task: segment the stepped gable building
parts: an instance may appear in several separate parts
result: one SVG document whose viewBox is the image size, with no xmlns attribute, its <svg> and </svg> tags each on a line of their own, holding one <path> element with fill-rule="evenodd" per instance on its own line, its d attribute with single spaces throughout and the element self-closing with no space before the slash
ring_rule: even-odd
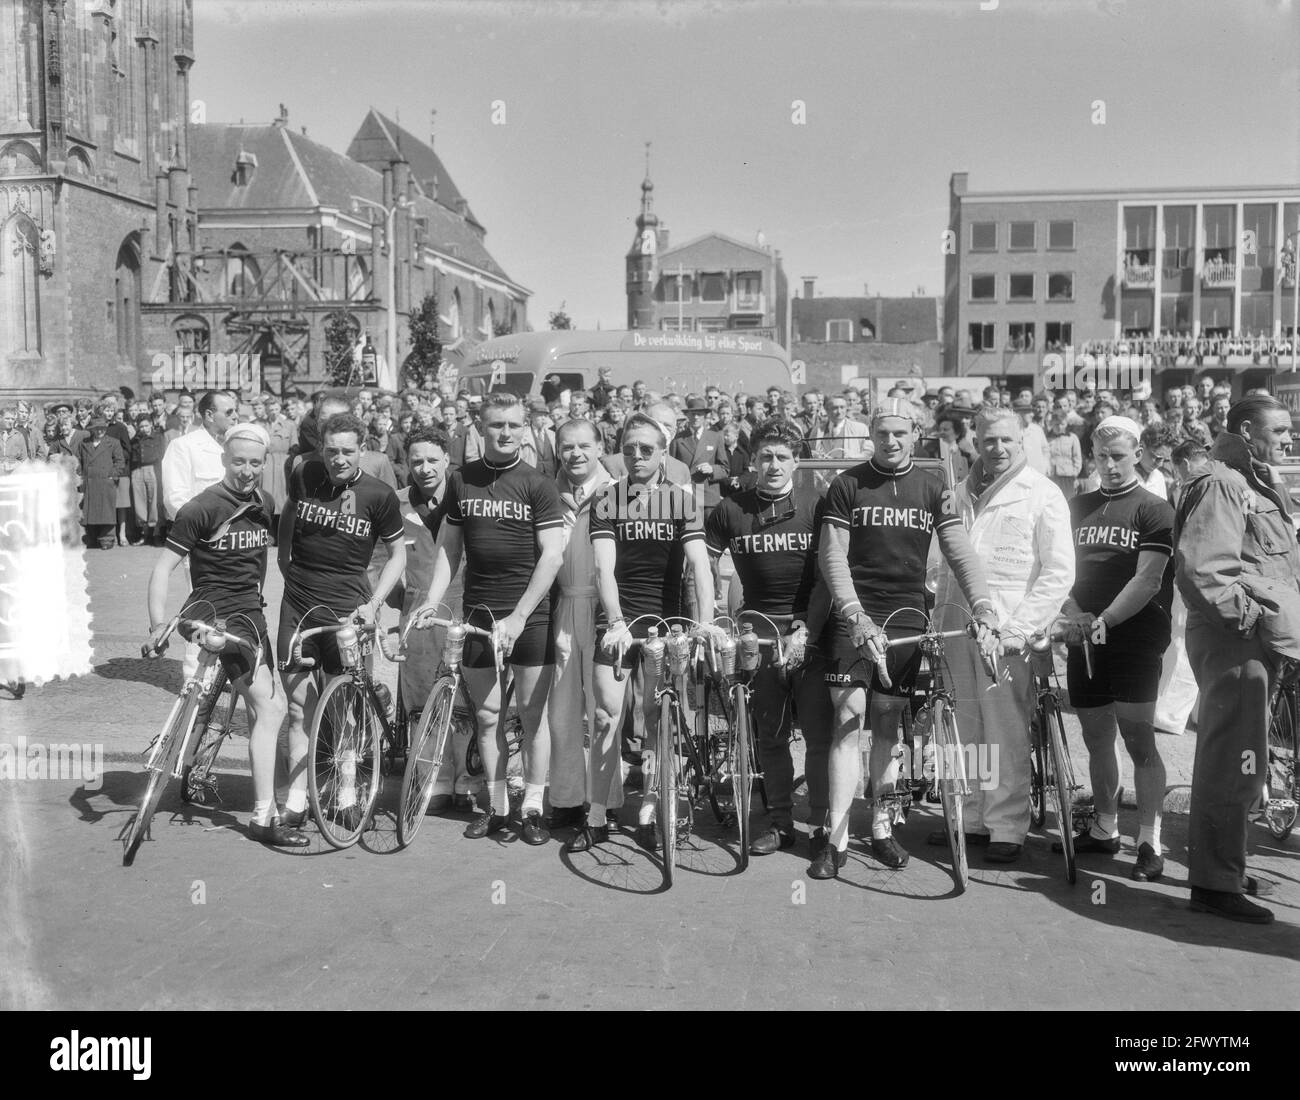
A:
<svg viewBox="0 0 1300 1100">
<path fill-rule="evenodd" d="M 182 294 L 197 229 L 187 125 L 190 111 L 189 74 L 194 58 L 191 0 L 153 0 L 146 4 L 101 0 L 8 0 L 0 6 L 0 389 L 13 396 L 74 397 L 127 386 L 138 392 L 142 367 L 148 363 L 140 310 L 143 298 Z"/>
</svg>

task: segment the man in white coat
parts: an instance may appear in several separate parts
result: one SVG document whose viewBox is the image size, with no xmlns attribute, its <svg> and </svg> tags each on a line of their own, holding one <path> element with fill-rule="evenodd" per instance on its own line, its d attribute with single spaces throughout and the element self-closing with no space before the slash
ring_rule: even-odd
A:
<svg viewBox="0 0 1300 1100">
<path fill-rule="evenodd" d="M 1034 699 L 1032 670 L 1025 657 L 1026 639 L 1049 626 L 1069 594 L 1076 572 L 1068 504 L 1060 489 L 1048 477 L 1030 467 L 1025 458 L 1020 417 L 1011 409 L 981 411 L 976 423 L 978 458 L 969 475 L 955 489 L 955 505 L 985 570 L 1001 636 L 998 684 L 991 686 L 974 640 L 957 639 L 946 650 L 953 681 L 957 725 L 964 745 L 978 746 L 965 813 L 968 844 L 987 845 L 985 861 L 1009 864 L 1019 858 L 1030 821 L 1030 716 Z M 956 629 L 970 620 L 947 562 L 931 557 L 931 574 L 936 583 L 936 608 L 942 630 Z M 947 844 L 946 833 L 942 829 L 928 837 L 931 843 Z"/>
</svg>

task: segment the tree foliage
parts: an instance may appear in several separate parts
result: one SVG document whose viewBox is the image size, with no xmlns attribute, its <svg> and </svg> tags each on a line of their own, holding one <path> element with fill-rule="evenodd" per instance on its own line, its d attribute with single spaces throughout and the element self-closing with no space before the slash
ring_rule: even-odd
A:
<svg viewBox="0 0 1300 1100">
<path fill-rule="evenodd" d="M 353 351 L 361 328 L 355 317 L 344 311 L 335 311 L 327 317 L 324 328 L 326 346 L 324 351 L 326 372 L 333 385 L 346 387 L 353 378 Z"/>
<path fill-rule="evenodd" d="M 411 348 L 404 366 L 404 377 L 413 379 L 418 386 L 424 386 L 427 381 L 436 380 L 438 370 L 442 360 L 442 343 L 439 335 L 438 302 L 436 294 L 431 292 L 425 295 L 418 307 L 409 315 L 408 326 Z"/>
</svg>

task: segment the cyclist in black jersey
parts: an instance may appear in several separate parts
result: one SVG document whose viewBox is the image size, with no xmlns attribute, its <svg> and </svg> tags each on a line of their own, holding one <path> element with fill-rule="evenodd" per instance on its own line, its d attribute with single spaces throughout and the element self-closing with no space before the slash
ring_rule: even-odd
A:
<svg viewBox="0 0 1300 1100">
<path fill-rule="evenodd" d="M 232 686 L 245 703 L 249 727 L 249 756 L 254 788 L 254 811 L 247 830 L 253 839 L 272 845 L 298 847 L 307 845 L 310 839 L 297 828 L 286 826 L 276 812 L 274 780 L 276 740 L 286 710 L 283 697 L 275 693 L 271 646 L 263 611 L 263 587 L 272 532 L 273 501 L 259 487 L 270 444 L 266 431 L 255 424 L 240 424 L 225 434 L 222 458 L 225 474 L 221 482 L 204 490 L 180 508 L 153 569 L 148 587 L 149 643 L 152 651 L 167 623 L 165 608 L 169 576 L 188 556 L 193 589 L 187 603 L 210 602 L 214 617 L 225 622 L 225 629 L 261 647 L 261 658 L 254 668 L 241 650 L 220 655 Z"/>
<path fill-rule="evenodd" d="M 522 461 L 519 448 L 526 422 L 524 407 L 512 393 L 492 393 L 479 409 L 485 455 L 453 472 L 448 479 L 428 596 L 416 622 L 437 616 L 438 606 L 463 560 L 465 565 L 464 609 L 469 624 L 491 629 L 498 647 L 510 659 L 516 703 L 523 729 L 524 795 L 521 836 L 528 844 L 543 844 L 550 838 L 542 817 L 550 754 L 549 732 L 544 723 L 546 702 L 553 672 L 554 650 L 549 593 L 563 559 L 565 519 L 556 482 Z M 491 646 L 470 635 L 464 657 L 465 684 L 477 709 L 479 744 L 488 784 L 489 804 L 463 834 L 474 840 L 499 831 L 507 823 L 509 807 L 506 779 L 507 747 L 500 724 L 501 686 Z"/>
<path fill-rule="evenodd" d="M 903 707 L 907 706 L 922 659 L 918 646 L 888 649 L 881 622 L 902 607 L 917 612 L 898 615 L 887 630 L 890 637 L 915 634 L 925 621 L 927 557 L 935 536 L 979 625 L 979 648 L 987 657 L 996 651 L 996 618 L 984 575 L 956 509 L 953 494 L 936 475 L 911 463 L 917 432 L 917 412 L 907 399 L 889 398 L 873 412 L 874 458 L 836 477 L 828 492 L 819 548 L 820 566 L 831 592 L 838 619 L 825 642 L 837 667 L 827 674 L 836 720 L 830 755 L 829 842 L 814 859 L 808 874 L 821 879 L 836 877 L 847 856 L 848 813 L 860 773 L 858 742 L 869 707 L 871 789 L 876 793 L 892 789 L 898 776 L 893 749 Z M 887 806 L 877 797 L 872 810 L 871 854 L 887 867 L 902 869 L 910 857 L 893 836 Z M 877 661 L 884 661 L 891 683 L 887 687 L 877 672 Z"/>
</svg>

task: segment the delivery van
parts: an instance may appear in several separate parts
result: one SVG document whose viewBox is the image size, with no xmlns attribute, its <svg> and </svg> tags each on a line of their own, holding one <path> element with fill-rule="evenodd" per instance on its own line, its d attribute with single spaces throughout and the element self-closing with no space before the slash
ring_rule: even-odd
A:
<svg viewBox="0 0 1300 1100">
<path fill-rule="evenodd" d="M 688 333 L 651 331 L 595 331 L 553 330 L 495 337 L 468 349 L 460 359 L 448 356 L 456 387 L 474 395 L 509 390 L 524 398 L 543 396 L 548 400 L 560 390 L 590 389 L 598 380 L 599 368 L 610 368 L 609 382 L 616 387 L 642 380 L 650 390 L 662 393 L 702 393 L 706 386 L 715 385 L 726 392 L 762 393 L 772 385 L 793 391 L 789 354 L 776 343 L 737 331 Z"/>
</svg>

